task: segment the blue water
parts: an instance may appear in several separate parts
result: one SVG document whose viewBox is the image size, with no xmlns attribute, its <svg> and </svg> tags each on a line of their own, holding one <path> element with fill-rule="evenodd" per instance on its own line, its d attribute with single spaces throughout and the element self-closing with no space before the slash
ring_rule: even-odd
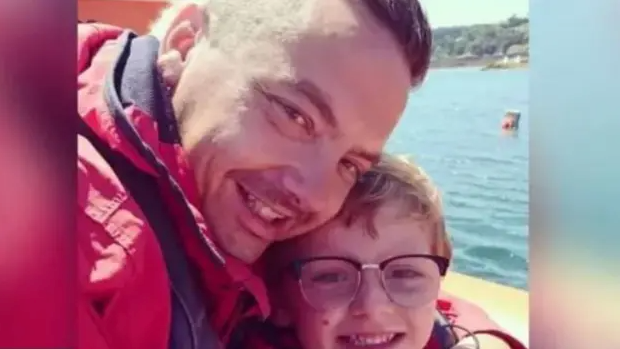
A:
<svg viewBox="0 0 620 349">
<path fill-rule="evenodd" d="M 432 70 L 424 86 L 411 94 L 408 107 L 404 116 L 390 140 L 387 148 L 391 153 L 409 154 L 422 165 L 442 191 L 448 225 L 455 248 L 454 270 L 464 273 L 527 290 L 528 260 L 528 163 L 529 159 L 528 140 L 528 70 L 486 71 L 467 69 Z M 522 111 L 520 130 L 516 136 L 502 135 L 498 126 L 506 109 L 517 109 Z"/>
</svg>

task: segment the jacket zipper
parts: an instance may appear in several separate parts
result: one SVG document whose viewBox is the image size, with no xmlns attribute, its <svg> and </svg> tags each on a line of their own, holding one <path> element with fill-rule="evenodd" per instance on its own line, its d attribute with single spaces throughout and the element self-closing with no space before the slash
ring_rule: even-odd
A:
<svg viewBox="0 0 620 349">
<path fill-rule="evenodd" d="M 248 295 L 243 287 L 239 287 L 240 294 L 234 306 L 230 316 L 223 327 L 225 336 L 229 341 L 234 329 L 233 327 L 235 320 L 239 318 L 243 314 L 243 310 L 246 302 L 248 298 Z"/>
<path fill-rule="evenodd" d="M 170 285 L 175 297 L 176 297 L 182 308 L 186 319 L 189 325 L 190 329 L 190 333 L 192 345 L 192 349 L 198 349 L 198 341 L 196 331 L 196 325 L 193 323 L 191 315 L 188 307 L 183 300 L 175 286 L 171 281 Z"/>
</svg>

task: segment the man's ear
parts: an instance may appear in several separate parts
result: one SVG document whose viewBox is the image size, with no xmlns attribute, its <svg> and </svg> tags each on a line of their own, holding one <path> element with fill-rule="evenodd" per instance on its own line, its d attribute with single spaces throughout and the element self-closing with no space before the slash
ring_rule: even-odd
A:
<svg viewBox="0 0 620 349">
<path fill-rule="evenodd" d="M 208 13 L 206 7 L 193 3 L 188 3 L 179 7 L 174 16 L 160 43 L 160 49 L 158 62 L 158 66 L 161 73 L 167 86 L 172 88 L 176 86 L 184 69 L 193 49 L 201 36 L 205 33 L 208 26 Z"/>
</svg>

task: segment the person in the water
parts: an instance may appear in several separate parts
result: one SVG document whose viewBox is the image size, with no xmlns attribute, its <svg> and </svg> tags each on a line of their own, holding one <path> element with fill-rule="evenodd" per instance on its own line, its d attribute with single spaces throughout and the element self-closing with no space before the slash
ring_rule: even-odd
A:
<svg viewBox="0 0 620 349">
<path fill-rule="evenodd" d="M 502 120 L 501 126 L 502 130 L 509 131 L 515 131 L 519 129 L 520 118 L 521 116 L 521 112 L 515 110 L 511 110 L 506 112 L 503 119 Z"/>
</svg>

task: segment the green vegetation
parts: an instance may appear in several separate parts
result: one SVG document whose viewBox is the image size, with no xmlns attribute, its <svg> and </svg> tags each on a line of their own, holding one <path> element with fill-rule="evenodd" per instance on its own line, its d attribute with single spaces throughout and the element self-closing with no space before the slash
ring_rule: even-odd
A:
<svg viewBox="0 0 620 349">
<path fill-rule="evenodd" d="M 513 16 L 498 24 L 479 24 L 467 26 L 445 27 L 433 29 L 433 45 L 432 66 L 437 67 L 476 66 L 485 66 L 489 69 L 508 68 L 526 65 L 529 55 L 529 19 Z"/>
</svg>

